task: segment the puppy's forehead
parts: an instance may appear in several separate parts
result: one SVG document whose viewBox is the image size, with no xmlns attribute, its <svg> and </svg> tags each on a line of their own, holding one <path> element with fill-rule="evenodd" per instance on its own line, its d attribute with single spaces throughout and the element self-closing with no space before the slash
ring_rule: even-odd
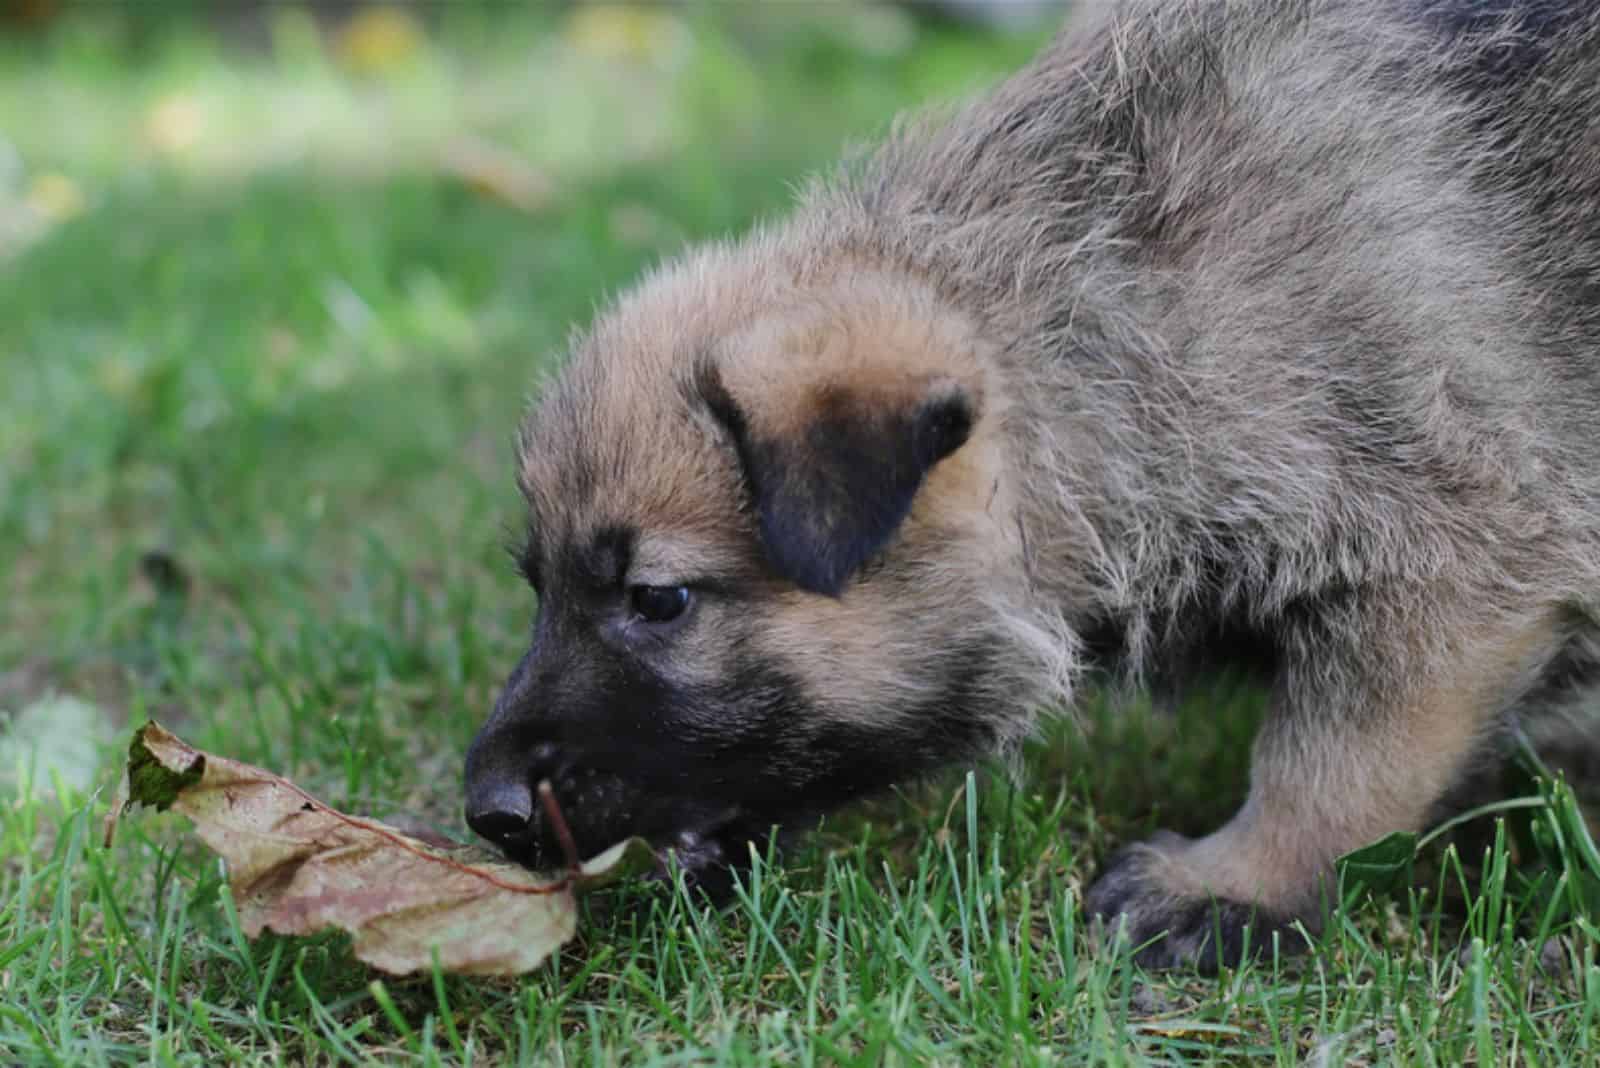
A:
<svg viewBox="0 0 1600 1068">
<path fill-rule="evenodd" d="M 717 249 L 652 278 L 620 302 L 575 343 L 569 359 L 529 412 L 520 441 L 519 478 L 539 541 L 578 546 L 616 530 L 633 531 L 641 547 L 655 546 L 663 537 L 683 541 L 728 534 L 741 523 L 742 502 L 736 454 L 696 388 L 696 372 L 721 339 L 754 313 L 756 277 L 739 282 L 739 265 Z"/>
</svg>

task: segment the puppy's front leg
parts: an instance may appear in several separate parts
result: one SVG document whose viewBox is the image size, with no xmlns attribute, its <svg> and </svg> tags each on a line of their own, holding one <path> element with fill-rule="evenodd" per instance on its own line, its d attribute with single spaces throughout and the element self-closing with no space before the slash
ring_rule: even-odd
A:
<svg viewBox="0 0 1600 1068">
<path fill-rule="evenodd" d="M 1339 856 L 1396 830 L 1419 830 L 1460 773 L 1499 714 L 1522 693 L 1561 646 L 1558 612 L 1512 613 L 1496 609 L 1487 597 L 1474 608 L 1469 600 L 1452 599 L 1453 611 L 1426 599 L 1345 606 L 1332 613 L 1291 623 L 1281 634 L 1282 660 L 1267 721 L 1255 743 L 1249 798 L 1230 823 L 1197 841 L 1166 833 L 1116 854 L 1090 891 L 1086 908 L 1114 930 L 1122 923 L 1145 967 L 1197 966 L 1210 970 L 1269 945 L 1273 932 L 1286 932 L 1285 949 L 1304 946 L 1289 924 L 1297 920 L 1315 930 L 1335 892 L 1333 865 Z"/>
</svg>

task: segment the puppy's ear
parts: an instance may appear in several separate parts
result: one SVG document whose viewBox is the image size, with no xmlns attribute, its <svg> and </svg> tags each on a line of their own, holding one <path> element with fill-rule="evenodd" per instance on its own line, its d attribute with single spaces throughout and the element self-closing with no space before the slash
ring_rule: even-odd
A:
<svg viewBox="0 0 1600 1068">
<path fill-rule="evenodd" d="M 910 511 L 914 497 L 930 469 L 965 443 L 978 417 L 978 396 L 954 378 L 933 374 L 853 382 L 848 379 L 799 387 L 771 382 L 746 388 L 737 397 L 714 366 L 707 364 L 697 376 L 700 396 L 733 439 L 758 516 L 760 533 L 769 562 L 778 573 L 808 591 L 837 597 L 855 571 L 885 546 Z"/>
</svg>

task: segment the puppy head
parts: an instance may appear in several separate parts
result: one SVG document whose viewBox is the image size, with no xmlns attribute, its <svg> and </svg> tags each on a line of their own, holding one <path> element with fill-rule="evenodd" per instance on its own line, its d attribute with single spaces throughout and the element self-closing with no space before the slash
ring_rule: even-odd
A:
<svg viewBox="0 0 1600 1068">
<path fill-rule="evenodd" d="M 916 278 L 838 263 L 783 269 L 776 255 L 715 249 L 648 283 L 597 324 L 531 414 L 521 440 L 521 483 L 530 511 L 524 569 L 539 598 L 532 642 L 467 756 L 467 817 L 477 831 L 535 867 L 559 860 L 532 791 L 549 778 L 585 855 L 632 833 L 680 848 L 686 864 L 742 859 L 745 839 L 763 840 L 772 825 L 802 823 L 833 806 L 992 743 L 1002 716 L 991 699 L 1005 654 L 990 594 L 1017 560 L 1000 427 L 1006 411 L 981 329 Z"/>
</svg>

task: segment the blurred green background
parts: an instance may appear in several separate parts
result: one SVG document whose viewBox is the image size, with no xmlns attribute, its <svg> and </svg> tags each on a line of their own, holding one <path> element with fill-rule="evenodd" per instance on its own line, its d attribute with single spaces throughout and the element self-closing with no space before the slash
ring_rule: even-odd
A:
<svg viewBox="0 0 1600 1068">
<path fill-rule="evenodd" d="M 184 2 L 129 4 L 6 0 L 0 7 L 0 660 L 0 708 L 20 708 L 52 691 L 89 696 L 120 726 L 134 706 L 188 717 L 250 701 L 251 722 L 282 714 L 300 737 L 286 694 L 316 691 L 320 721 L 338 720 L 351 687 L 388 710 L 373 689 L 415 682 L 430 737 L 410 743 L 430 754 L 461 742 L 486 705 L 533 608 L 500 554 L 518 519 L 509 463 L 514 422 L 540 370 L 607 294 L 686 241 L 736 230 L 786 204 L 791 182 L 912 102 L 958 95 L 1022 61 L 1043 31 L 989 33 L 922 9 L 835 3 L 609 5 Z"/>
</svg>

